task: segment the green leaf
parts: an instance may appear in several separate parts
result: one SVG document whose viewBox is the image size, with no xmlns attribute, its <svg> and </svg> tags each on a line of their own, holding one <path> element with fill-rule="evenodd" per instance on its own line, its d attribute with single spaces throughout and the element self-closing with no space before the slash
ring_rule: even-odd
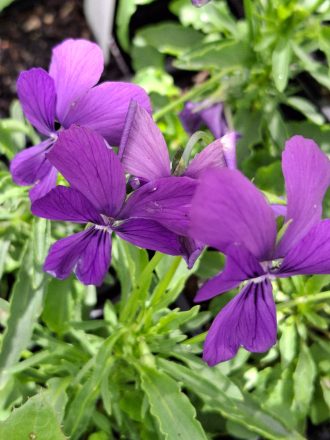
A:
<svg viewBox="0 0 330 440">
<path fill-rule="evenodd" d="M 9 378 L 5 370 L 13 365 L 19 360 L 21 353 L 29 344 L 33 330 L 33 326 L 42 312 L 48 278 L 41 268 L 48 249 L 50 233 L 50 223 L 42 219 L 35 219 L 33 225 L 31 237 L 25 249 L 20 269 L 12 292 L 10 304 L 10 314 L 7 323 L 7 327 L 3 337 L 2 348 L 0 355 L 0 386 L 2 386 Z"/>
<path fill-rule="evenodd" d="M 292 97 L 287 98 L 286 103 L 290 106 L 303 114 L 308 119 L 312 122 L 318 125 L 322 125 L 325 121 L 323 116 L 318 112 L 316 108 L 312 103 L 305 99 L 301 97 L 294 96 Z"/>
<path fill-rule="evenodd" d="M 287 85 L 289 77 L 292 52 L 289 38 L 281 38 L 276 45 L 272 57 L 272 74 L 276 87 L 280 92 L 284 91 Z"/>
<path fill-rule="evenodd" d="M 0 281 L 1 279 L 3 274 L 6 258 L 7 255 L 9 251 L 10 242 L 9 240 L 1 239 L 0 242 Z"/>
<path fill-rule="evenodd" d="M 303 418 L 307 415 L 312 398 L 314 389 L 314 382 L 316 374 L 316 367 L 312 356 L 310 350 L 305 343 L 302 342 L 300 348 L 297 364 L 293 377 L 294 381 L 294 399 L 292 407 L 299 417 Z"/>
<path fill-rule="evenodd" d="M 186 395 L 182 393 L 178 384 L 166 374 L 145 366 L 139 366 L 139 370 L 141 375 L 141 385 L 149 401 L 151 414 L 154 416 L 165 439 L 172 440 L 176 439 L 185 440 L 207 440 L 206 435 L 202 428 L 201 424 L 196 419 L 196 412 Z"/>
<path fill-rule="evenodd" d="M 291 316 L 281 325 L 281 329 L 282 333 L 279 342 L 279 347 L 281 355 L 281 360 L 284 368 L 288 366 L 292 362 L 295 357 L 297 348 L 297 332 L 294 320 Z"/>
<path fill-rule="evenodd" d="M 22 406 L 12 412 L 8 419 L 0 423 L 0 439 L 21 440 L 41 440 L 45 439 L 50 440 L 65 440 L 66 438 L 61 429 L 55 413 L 43 392 L 30 399 Z"/>
</svg>

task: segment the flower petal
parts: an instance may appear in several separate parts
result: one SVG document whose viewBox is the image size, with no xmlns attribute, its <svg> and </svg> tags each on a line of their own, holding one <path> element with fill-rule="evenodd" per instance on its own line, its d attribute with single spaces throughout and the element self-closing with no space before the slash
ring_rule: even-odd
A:
<svg viewBox="0 0 330 440">
<path fill-rule="evenodd" d="M 55 187 L 56 187 L 58 171 L 52 166 L 50 172 L 45 176 L 38 182 L 35 185 L 29 192 L 30 199 L 32 203 L 40 198 L 44 197 L 49 191 Z"/>
<path fill-rule="evenodd" d="M 49 72 L 50 76 L 54 79 L 57 96 L 57 104 L 56 109 L 57 117 L 60 122 L 64 121 L 71 105 L 74 105 L 78 98 L 79 98 L 98 82 L 102 73 L 104 67 L 104 63 L 102 51 L 99 46 L 94 43 L 81 39 L 68 39 L 55 47 L 52 52 L 52 57 Z"/>
<path fill-rule="evenodd" d="M 301 274 L 330 274 L 330 219 L 327 219 L 320 222 L 311 229 L 298 243 L 291 247 L 284 259 L 279 270 L 276 274 L 278 276 L 289 276 Z"/>
<path fill-rule="evenodd" d="M 178 235 L 165 228 L 156 221 L 143 219 L 128 219 L 115 229 L 114 229 L 118 236 L 127 241 L 139 247 L 160 252 L 171 255 L 182 255 L 182 247 Z"/>
<path fill-rule="evenodd" d="M 287 198 L 287 211 L 286 222 L 291 222 L 278 246 L 277 253 L 277 257 L 283 257 L 289 250 L 293 246 L 308 232 L 311 227 L 320 221 L 322 213 L 322 201 L 326 191 L 330 183 L 330 162 L 326 155 L 322 152 L 315 142 L 300 136 L 293 136 L 286 144 L 285 150 L 282 157 L 282 166 L 285 179 Z"/>
<path fill-rule="evenodd" d="M 148 183 L 141 187 L 130 195 L 118 217 L 122 219 L 133 217 L 138 218 L 144 218 L 156 221 L 172 231 L 180 235 L 186 235 L 189 223 L 189 215 L 192 199 L 197 183 L 196 181 L 187 177 L 165 177 Z"/>
<path fill-rule="evenodd" d="M 118 146 L 121 140 L 123 133 L 125 121 L 131 100 L 134 99 L 146 113 L 151 112 L 151 104 L 148 96 L 144 89 L 137 85 L 131 83 L 119 82 L 105 82 L 89 90 L 88 92 L 78 99 L 74 106 L 71 106 L 70 110 L 63 122 L 64 127 L 68 127 L 73 124 L 78 124 L 87 127 L 96 131 L 100 134 L 112 145 Z"/>
<path fill-rule="evenodd" d="M 224 135 L 227 129 L 227 125 L 223 113 L 223 104 L 219 103 L 211 105 L 206 101 L 204 101 L 197 103 L 191 102 L 187 102 L 183 110 L 179 115 L 182 124 L 187 133 L 192 134 L 198 130 L 202 125 L 206 125 L 211 131 L 215 138 L 219 138 Z"/>
<path fill-rule="evenodd" d="M 183 249 L 183 253 L 182 255 L 187 264 L 188 269 L 191 269 L 202 252 L 204 248 L 203 244 L 192 239 L 190 237 L 180 236 L 180 241 Z"/>
<path fill-rule="evenodd" d="M 242 282 L 246 280 L 259 277 L 266 274 L 256 258 L 241 244 L 236 243 L 231 245 L 227 249 L 227 258 L 225 267 L 222 272 L 205 283 L 197 294 L 194 301 L 197 302 L 208 300 L 219 294 L 223 293 L 236 287 Z"/>
<path fill-rule="evenodd" d="M 277 324 L 276 323 L 276 310 L 274 301 L 272 295 L 272 287 L 270 281 L 266 280 L 259 283 L 250 283 L 233 299 L 221 310 L 212 324 L 205 341 L 204 348 L 203 359 L 211 366 L 230 359 L 235 356 L 240 346 L 251 352 L 263 352 L 267 350 L 276 343 Z"/>
<path fill-rule="evenodd" d="M 275 217 L 271 208 L 260 191 L 246 178 L 239 171 L 223 168 L 219 170 L 209 170 L 201 179 L 192 202 L 191 215 L 191 224 L 189 235 L 198 240 L 214 247 L 226 253 L 227 246 L 235 242 L 242 243 L 259 261 L 271 259 L 276 236 L 276 228 Z"/>
<path fill-rule="evenodd" d="M 64 221 L 68 221 L 78 223 L 86 223 L 91 222 L 97 224 L 103 224 L 102 219 L 90 201 L 77 190 L 63 186 L 58 186 L 53 189 L 45 196 L 35 201 L 32 205 L 31 210 L 34 215 L 51 220 Z"/>
<path fill-rule="evenodd" d="M 47 156 L 52 164 L 57 168 L 74 188 L 79 190 L 95 207 L 101 213 L 111 217 L 115 217 L 124 202 L 126 191 L 126 182 L 123 168 L 117 156 L 112 149 L 107 146 L 105 140 L 97 133 L 83 127 L 72 126 L 71 128 L 60 133 L 58 140 Z"/>
<path fill-rule="evenodd" d="M 136 102 L 132 101 L 126 121 L 124 131 L 119 150 L 119 156 L 126 171 L 132 175 L 148 181 L 153 180 L 157 178 L 170 176 L 171 172 L 170 167 L 170 160 L 167 146 L 163 136 L 159 129 L 147 111 Z"/>
<path fill-rule="evenodd" d="M 111 237 L 108 232 L 96 229 L 93 227 L 55 242 L 51 247 L 44 266 L 44 270 L 59 279 L 64 279 L 68 277 L 71 272 L 75 271 L 77 278 L 84 284 L 100 285 L 105 277 L 110 263 L 111 253 Z"/>
<path fill-rule="evenodd" d="M 47 136 L 54 132 L 55 113 L 56 103 L 56 94 L 54 81 L 44 69 L 40 68 L 34 68 L 22 72 L 17 81 L 17 93 L 25 115 L 31 124 L 41 133 Z"/>
<path fill-rule="evenodd" d="M 42 179 L 51 172 L 52 166 L 46 157 L 46 153 L 53 141 L 47 139 L 39 144 L 37 145 L 23 150 L 16 155 L 11 162 L 10 167 L 10 171 L 12 175 L 13 181 L 17 184 L 22 186 L 31 185 Z"/>
</svg>

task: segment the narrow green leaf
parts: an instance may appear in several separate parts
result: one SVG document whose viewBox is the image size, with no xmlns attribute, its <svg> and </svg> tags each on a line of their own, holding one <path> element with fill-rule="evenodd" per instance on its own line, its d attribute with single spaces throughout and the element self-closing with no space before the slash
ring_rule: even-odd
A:
<svg viewBox="0 0 330 440">
<path fill-rule="evenodd" d="M 284 368 L 288 366 L 293 360 L 296 354 L 297 346 L 297 331 L 294 320 L 295 319 L 289 318 L 282 324 L 281 329 L 282 333 L 281 337 L 279 341 L 279 348 L 280 350 L 282 363 Z"/>
<path fill-rule="evenodd" d="M 308 119 L 312 122 L 318 125 L 322 125 L 324 122 L 324 117 L 319 113 L 314 105 L 309 101 L 301 97 L 296 96 L 292 96 L 292 97 L 287 98 L 286 103 L 290 106 L 303 114 Z"/>
<path fill-rule="evenodd" d="M 272 57 L 272 73 L 273 77 L 276 87 L 280 92 L 284 91 L 287 85 L 289 77 L 292 52 L 290 44 L 290 40 L 287 38 L 281 38 L 276 45 Z"/>
<path fill-rule="evenodd" d="M 172 440 L 176 439 L 185 440 L 206 440 L 207 438 L 200 424 L 196 419 L 196 411 L 186 395 L 182 393 L 178 384 L 166 374 L 142 365 L 139 369 L 141 376 L 141 385 L 149 401 L 151 414 L 154 416 L 165 439 Z"/>
</svg>

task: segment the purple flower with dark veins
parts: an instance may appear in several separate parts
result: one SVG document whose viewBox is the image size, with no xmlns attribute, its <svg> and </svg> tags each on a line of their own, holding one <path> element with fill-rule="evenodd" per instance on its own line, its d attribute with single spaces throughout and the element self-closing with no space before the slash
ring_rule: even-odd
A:
<svg viewBox="0 0 330 440">
<path fill-rule="evenodd" d="M 48 74 L 43 68 L 33 68 L 21 73 L 17 82 L 17 91 L 25 116 L 41 135 L 45 138 L 40 144 L 24 150 L 16 155 L 12 161 L 10 167 L 13 179 L 18 185 L 31 185 L 38 184 L 31 190 L 30 194 L 32 201 L 44 195 L 56 185 L 57 171 L 47 159 L 46 154 L 57 140 L 59 130 L 70 127 L 71 124 L 77 124 L 91 128 L 101 134 L 110 144 L 115 145 L 119 144 L 128 107 L 132 97 L 151 112 L 150 100 L 144 90 L 137 85 L 121 82 L 105 82 L 96 86 L 104 67 L 104 62 L 101 49 L 94 43 L 80 39 L 69 39 L 54 48 Z"/>
<path fill-rule="evenodd" d="M 119 151 L 119 156 L 126 171 L 133 176 L 131 183 L 136 187 L 159 178 L 172 178 L 171 163 L 167 146 L 164 138 L 160 130 L 146 110 L 140 106 L 136 102 L 132 101 L 128 114 Z M 197 180 L 206 169 L 227 167 L 232 168 L 236 167 L 236 133 L 229 133 L 207 146 L 203 151 L 196 155 L 186 168 L 179 174 Z M 189 268 L 191 268 L 203 249 L 203 244 L 195 241 L 183 235 L 180 239 L 183 247 L 183 256 L 187 263 Z M 187 229 L 183 234 L 187 236 Z"/>
<path fill-rule="evenodd" d="M 223 104 L 219 103 L 211 104 L 206 100 L 201 102 L 196 103 L 190 101 L 186 102 L 183 110 L 179 113 L 179 117 L 186 132 L 191 135 L 205 125 L 211 132 L 215 138 L 219 138 L 225 135 L 228 131 L 228 126 L 223 111 Z"/>
<path fill-rule="evenodd" d="M 212 0 L 192 0 L 192 4 L 197 7 L 200 7 L 205 5 L 211 1 Z"/>
<path fill-rule="evenodd" d="M 330 161 L 313 141 L 299 136 L 295 136 L 287 142 L 282 158 L 282 167 L 285 180 L 287 196 L 287 208 L 284 225 L 277 238 L 275 213 L 260 191 L 238 171 L 229 169 L 213 170 L 201 180 L 192 203 L 191 222 L 191 236 L 216 248 L 227 256 L 226 266 L 222 272 L 202 286 L 196 297 L 196 301 L 203 301 L 236 287 L 241 283 L 245 283 L 239 294 L 222 309 L 212 324 L 207 336 L 204 347 L 204 359 L 211 366 L 234 357 L 240 345 L 252 352 L 264 352 L 276 343 L 277 326 L 276 321 L 276 310 L 273 298 L 271 281 L 277 277 L 288 277 L 300 274 L 330 274 L 330 219 L 322 220 L 322 201 L 330 182 Z"/>
<path fill-rule="evenodd" d="M 121 238 L 137 246 L 173 255 L 181 255 L 181 244 L 177 235 L 188 228 L 188 212 L 191 206 L 191 201 L 197 182 L 189 178 L 158 179 L 134 192 L 126 199 L 126 180 L 124 170 L 119 158 L 100 135 L 84 127 L 74 126 L 59 133 L 58 141 L 47 155 L 47 159 L 65 178 L 71 186 L 58 186 L 32 204 L 32 213 L 37 216 L 52 220 L 74 222 L 88 225 L 85 230 L 61 239 L 52 245 L 43 269 L 59 279 L 67 278 L 73 270 L 79 280 L 85 284 L 101 284 L 107 272 L 111 258 L 111 236 L 114 232 Z"/>
</svg>

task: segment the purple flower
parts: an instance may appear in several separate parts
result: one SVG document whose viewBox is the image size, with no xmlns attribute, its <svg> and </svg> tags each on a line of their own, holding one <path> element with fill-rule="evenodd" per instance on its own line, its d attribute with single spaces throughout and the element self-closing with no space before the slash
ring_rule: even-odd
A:
<svg viewBox="0 0 330 440">
<path fill-rule="evenodd" d="M 203 101 L 198 103 L 188 102 L 185 104 L 184 109 L 180 112 L 179 117 L 186 132 L 191 135 L 198 130 L 204 125 L 207 126 L 216 139 L 225 135 L 228 130 L 228 127 L 223 112 L 223 104 L 221 103 L 210 105 L 208 101 Z"/>
<path fill-rule="evenodd" d="M 131 183 L 136 187 L 159 178 L 171 178 L 171 163 L 166 143 L 164 137 L 148 112 L 137 103 L 132 101 L 128 114 L 119 151 L 119 156 L 126 171 L 132 175 Z M 215 141 L 209 145 L 191 161 L 181 175 L 196 179 L 208 168 L 236 167 L 236 156 L 235 145 L 236 137 L 235 133 L 228 133 L 227 135 Z M 191 268 L 203 249 L 202 243 L 196 242 L 190 238 L 186 237 L 180 237 L 183 248 L 183 256 L 187 263 L 189 268 Z M 187 231 L 184 231 L 184 235 L 187 235 Z"/>
<path fill-rule="evenodd" d="M 192 203 L 191 222 L 191 236 L 216 248 L 227 255 L 226 265 L 223 271 L 204 285 L 197 294 L 196 301 L 203 301 L 236 287 L 242 282 L 246 282 L 240 293 L 223 308 L 214 321 L 207 336 L 204 348 L 204 359 L 210 365 L 233 358 L 240 345 L 252 352 L 264 352 L 276 343 L 276 309 L 272 294 L 271 280 L 277 277 L 287 277 L 300 274 L 330 274 L 330 219 L 321 220 L 322 210 L 322 200 L 330 182 L 330 162 L 326 156 L 313 141 L 295 135 L 286 144 L 282 159 L 282 166 L 285 179 L 287 196 L 287 209 L 284 228 L 285 232 L 277 243 L 275 213 L 262 194 L 252 183 L 236 170 L 223 169 L 211 171 L 202 179 Z"/>
<path fill-rule="evenodd" d="M 79 124 L 90 128 L 98 132 L 109 142 L 113 145 L 119 144 L 128 107 L 132 97 L 149 111 L 151 111 L 150 101 L 143 89 L 136 85 L 122 82 L 105 82 L 95 87 L 99 80 L 103 70 L 104 63 L 101 49 L 95 44 L 85 40 L 77 40 L 69 39 L 54 48 L 48 74 L 43 68 L 33 68 L 20 74 L 17 83 L 17 91 L 25 116 L 45 139 L 40 144 L 27 149 L 17 154 L 11 163 L 11 173 L 15 182 L 20 185 L 33 185 L 37 183 L 30 193 L 32 201 L 46 194 L 56 183 L 57 173 L 46 157 L 46 153 L 56 141 L 59 130 L 55 124 L 60 124 L 61 128 L 68 128 L 72 124 Z"/>
<path fill-rule="evenodd" d="M 184 178 L 158 179 L 151 183 L 145 185 L 126 198 L 126 182 L 124 170 L 118 157 L 99 134 L 83 127 L 74 126 L 61 132 L 55 145 L 47 155 L 47 159 L 64 177 L 70 183 L 70 187 L 58 186 L 32 204 L 32 214 L 52 220 L 65 221 L 87 224 L 87 229 L 62 239 L 52 245 L 44 265 L 44 270 L 61 279 L 68 277 L 73 270 L 84 284 L 101 284 L 108 269 L 111 258 L 111 233 L 115 233 L 121 238 L 141 247 L 173 255 L 182 255 L 181 245 L 177 234 L 188 228 L 188 212 L 196 185 L 194 179 Z"/>
<path fill-rule="evenodd" d="M 192 0 L 192 4 L 197 7 L 200 7 L 205 5 L 211 1 L 212 0 Z"/>
</svg>

